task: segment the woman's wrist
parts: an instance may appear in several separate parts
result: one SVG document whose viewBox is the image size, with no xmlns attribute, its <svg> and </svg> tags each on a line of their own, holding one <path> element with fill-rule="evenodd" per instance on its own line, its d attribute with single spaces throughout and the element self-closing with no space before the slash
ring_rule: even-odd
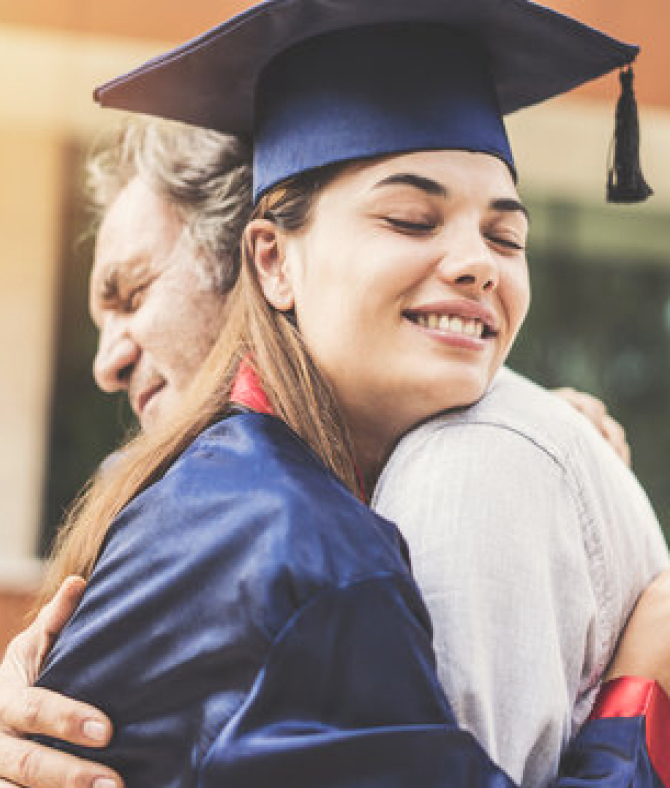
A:
<svg viewBox="0 0 670 788">
<path fill-rule="evenodd" d="M 660 684 L 653 679 L 637 676 L 620 676 L 608 680 L 603 684 L 597 697 L 589 721 L 617 718 L 626 718 L 643 717 L 645 741 L 650 760 L 656 772 L 664 785 L 670 786 L 670 749 L 667 745 L 667 737 L 670 730 L 670 699 Z"/>
</svg>

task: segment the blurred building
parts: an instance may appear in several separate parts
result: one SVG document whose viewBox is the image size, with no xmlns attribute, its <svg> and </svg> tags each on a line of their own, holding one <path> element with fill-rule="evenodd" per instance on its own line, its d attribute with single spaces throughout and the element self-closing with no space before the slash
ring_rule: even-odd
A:
<svg viewBox="0 0 670 788">
<path fill-rule="evenodd" d="M 196 0 L 186 5 L 176 0 L 32 0 L 28 3 L 0 0 L 0 279 L 0 430 L 3 437 L 0 471 L 0 648 L 19 623 L 40 575 L 41 560 L 66 503 L 127 428 L 129 418 L 120 404 L 96 394 L 88 371 L 96 339 L 86 315 L 86 281 L 92 248 L 80 196 L 83 158 L 98 133 L 116 119 L 116 113 L 97 108 L 91 100 L 92 87 L 250 5 L 242 0 Z M 642 117 L 642 166 L 656 194 L 644 207 L 604 207 L 603 198 L 606 167 L 619 81 L 612 75 L 574 94 L 509 119 L 509 127 L 522 180 L 520 188 L 533 213 L 531 261 L 535 283 L 535 306 L 512 362 L 547 385 L 567 384 L 584 387 L 604 397 L 629 428 L 638 470 L 663 521 L 670 521 L 670 490 L 664 480 L 670 450 L 670 81 L 670 7 L 665 0 L 551 0 L 550 5 L 643 46 L 636 82 Z"/>
</svg>

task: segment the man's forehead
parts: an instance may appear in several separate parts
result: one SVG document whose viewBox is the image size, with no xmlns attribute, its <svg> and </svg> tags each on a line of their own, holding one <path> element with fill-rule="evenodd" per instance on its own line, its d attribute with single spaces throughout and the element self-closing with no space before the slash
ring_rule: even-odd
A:
<svg viewBox="0 0 670 788">
<path fill-rule="evenodd" d="M 104 216 L 98 232 L 91 281 L 92 287 L 101 287 L 98 283 L 113 278 L 134 278 L 159 273 L 170 263 L 184 230 L 184 226 L 173 209 L 138 178 L 134 178 L 118 195 Z"/>
</svg>

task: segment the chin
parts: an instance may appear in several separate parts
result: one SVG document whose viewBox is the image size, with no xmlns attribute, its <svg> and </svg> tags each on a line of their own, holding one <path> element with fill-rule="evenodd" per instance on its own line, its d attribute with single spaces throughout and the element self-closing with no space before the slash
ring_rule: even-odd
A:
<svg viewBox="0 0 670 788">
<path fill-rule="evenodd" d="M 153 431 L 161 423 L 161 409 L 157 407 L 150 408 L 152 407 L 150 402 L 145 413 L 144 412 L 139 420 L 141 429 L 141 430 L 148 433 Z"/>
<path fill-rule="evenodd" d="M 431 396 L 426 399 L 434 403 L 433 413 L 470 406 L 479 401 L 485 394 L 491 382 L 493 375 L 489 374 L 488 370 L 476 369 L 460 370 L 456 371 L 452 369 L 450 374 L 440 375 L 439 380 L 435 380 L 430 387 Z M 440 396 L 435 396 L 435 392 L 440 392 Z"/>
</svg>

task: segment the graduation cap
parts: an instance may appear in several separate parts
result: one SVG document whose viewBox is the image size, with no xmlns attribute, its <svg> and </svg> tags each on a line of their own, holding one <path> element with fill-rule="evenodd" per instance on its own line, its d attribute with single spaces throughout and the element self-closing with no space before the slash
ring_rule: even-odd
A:
<svg viewBox="0 0 670 788">
<path fill-rule="evenodd" d="M 501 116 L 562 93 L 613 70 L 622 68 L 622 95 L 617 110 L 614 162 L 609 174 L 608 199 L 617 203 L 644 200 L 651 192 L 639 169 L 637 115 L 630 66 L 639 50 L 564 15 L 526 0 L 266 0 L 198 37 L 97 89 L 94 96 L 102 105 L 165 117 L 225 132 L 254 136 L 254 199 L 284 179 L 332 163 L 419 150 L 458 149 L 488 153 L 504 160 L 515 175 L 514 162 Z"/>
</svg>

